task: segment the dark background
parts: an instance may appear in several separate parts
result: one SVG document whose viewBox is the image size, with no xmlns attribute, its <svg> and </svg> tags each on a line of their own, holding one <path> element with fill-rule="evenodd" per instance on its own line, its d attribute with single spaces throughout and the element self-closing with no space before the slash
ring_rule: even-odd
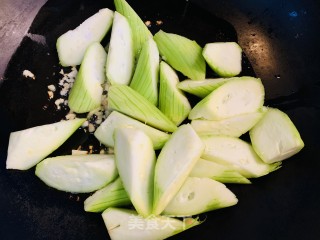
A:
<svg viewBox="0 0 320 240">
<path fill-rule="evenodd" d="M 298 154 L 288 160 L 284 161 L 281 169 L 264 177 L 252 180 L 252 185 L 227 185 L 237 195 L 239 202 L 236 206 L 204 214 L 200 216 L 204 222 L 199 226 L 177 235 L 171 239 L 214 239 L 218 240 L 237 239 L 320 239 L 319 200 L 320 166 L 319 161 L 320 151 L 319 136 L 320 74 L 319 43 L 320 9 L 318 1 L 288 1 L 221 0 L 213 1 L 208 0 L 166 1 L 129 1 L 144 21 L 148 20 L 152 22 L 151 30 L 154 34 L 159 29 L 180 34 L 195 40 L 202 46 L 207 42 L 222 41 L 238 41 L 244 51 L 243 70 L 242 75 L 255 75 L 263 80 L 266 91 L 266 105 L 276 107 L 286 112 L 298 128 L 305 143 L 305 148 Z M 1 118 L 0 141 L 0 239 L 109 239 L 100 214 L 86 213 L 83 209 L 83 202 L 87 195 L 75 195 L 57 191 L 46 186 L 34 175 L 34 169 L 22 172 L 5 169 L 6 152 L 9 132 L 60 120 L 69 109 L 58 111 L 54 108 L 54 101 L 48 101 L 46 91 L 47 85 L 58 82 L 60 68 L 55 48 L 55 42 L 58 36 L 77 25 L 103 7 L 114 9 L 112 1 L 64 1 L 59 0 L 47 2 L 38 14 L 28 33 L 45 36 L 47 44 L 43 45 L 25 37 L 8 65 L 0 91 L 0 114 Z M 55 154 L 69 152 L 70 147 L 86 140 L 86 136 L 82 138 L 78 135 Z M 22 77 L 23 69 L 28 69 L 36 75 L 36 80 L 28 80 Z M 156 20 L 160 20 L 164 23 L 158 27 Z"/>
</svg>

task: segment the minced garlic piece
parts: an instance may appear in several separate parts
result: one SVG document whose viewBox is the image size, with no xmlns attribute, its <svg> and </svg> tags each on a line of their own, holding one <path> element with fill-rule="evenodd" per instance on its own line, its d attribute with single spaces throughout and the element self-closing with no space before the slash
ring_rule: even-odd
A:
<svg viewBox="0 0 320 240">
<path fill-rule="evenodd" d="M 75 78 L 76 77 L 78 72 L 76 68 L 74 67 L 72 67 L 72 71 L 69 73 L 65 75 L 69 78 Z"/>
<path fill-rule="evenodd" d="M 96 124 L 100 125 L 102 122 L 102 118 L 98 118 L 95 122 Z"/>
<path fill-rule="evenodd" d="M 163 21 L 161 20 L 157 20 L 156 22 L 156 26 L 157 24 L 158 26 L 163 24 Z"/>
<path fill-rule="evenodd" d="M 33 79 L 34 80 L 35 80 L 35 76 L 32 72 L 28 70 L 24 70 L 23 72 L 23 76 L 27 78 L 28 78 L 28 77 Z"/>
<path fill-rule="evenodd" d="M 88 121 L 85 121 L 82 125 L 83 128 L 88 127 L 89 123 Z"/>
<path fill-rule="evenodd" d="M 89 154 L 92 154 L 94 149 L 93 145 L 89 145 L 88 149 L 89 147 Z"/>
<path fill-rule="evenodd" d="M 68 92 L 68 89 L 63 88 L 60 92 L 61 97 L 62 96 L 66 96 Z"/>
<path fill-rule="evenodd" d="M 88 154 L 88 151 L 82 150 L 76 150 L 72 149 L 72 155 L 84 155 Z"/>
<path fill-rule="evenodd" d="M 64 103 L 65 100 L 61 98 L 60 98 L 56 100 L 55 103 L 56 106 L 59 111 L 61 109 L 60 104 Z"/>
<path fill-rule="evenodd" d="M 65 117 L 67 120 L 71 120 L 76 118 L 76 114 L 72 113 L 68 113 Z"/>
<path fill-rule="evenodd" d="M 88 127 L 88 131 L 91 133 L 95 131 L 95 126 L 91 123 L 89 123 Z"/>
<path fill-rule="evenodd" d="M 54 97 L 54 93 L 51 91 L 47 91 L 49 99 L 52 99 Z"/>
<path fill-rule="evenodd" d="M 50 85 L 48 85 L 48 89 L 53 92 L 57 91 L 56 90 L 56 87 L 52 84 Z"/>
</svg>

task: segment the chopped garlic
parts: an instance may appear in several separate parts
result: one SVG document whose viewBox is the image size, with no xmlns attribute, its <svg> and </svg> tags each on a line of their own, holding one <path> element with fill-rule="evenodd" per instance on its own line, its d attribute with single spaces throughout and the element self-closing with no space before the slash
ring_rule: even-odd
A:
<svg viewBox="0 0 320 240">
<path fill-rule="evenodd" d="M 60 98 L 56 100 L 55 103 L 56 106 L 59 111 L 61 109 L 60 104 L 64 103 L 65 100 L 62 98 Z"/>
<path fill-rule="evenodd" d="M 67 82 L 71 84 L 76 80 L 73 78 L 67 78 L 66 81 Z"/>
<path fill-rule="evenodd" d="M 108 105 L 108 100 L 107 95 L 102 95 L 101 104 L 104 109 L 107 109 Z"/>
<path fill-rule="evenodd" d="M 28 70 L 24 70 L 23 72 L 23 76 L 27 78 L 28 78 L 28 77 L 33 79 L 34 80 L 35 80 L 35 76 L 32 72 Z"/>
<path fill-rule="evenodd" d="M 88 151 L 82 150 L 76 150 L 72 149 L 72 155 L 84 155 L 88 154 Z"/>
<path fill-rule="evenodd" d="M 97 114 L 100 110 L 100 108 L 96 108 L 98 109 L 95 109 L 91 111 L 87 114 L 87 119 L 90 119 L 93 115 L 97 115 Z"/>
<path fill-rule="evenodd" d="M 145 21 L 145 25 L 148 27 L 152 26 L 151 25 L 151 21 L 147 20 L 149 21 Z"/>
<path fill-rule="evenodd" d="M 95 131 L 95 126 L 91 123 L 89 123 L 88 127 L 88 131 L 91 133 Z"/>
<path fill-rule="evenodd" d="M 88 121 L 85 121 L 82 125 L 83 128 L 88 127 L 89 123 Z"/>
<path fill-rule="evenodd" d="M 101 118 L 103 115 L 103 113 L 100 109 L 99 111 L 95 113 L 97 117 L 97 118 Z"/>
<path fill-rule="evenodd" d="M 68 113 L 65 117 L 67 120 L 71 120 L 76 118 L 76 114 L 72 113 Z"/>
<path fill-rule="evenodd" d="M 61 97 L 62 96 L 66 96 L 68 92 L 68 89 L 62 89 L 60 92 Z"/>
<path fill-rule="evenodd" d="M 93 146 L 91 145 L 89 145 L 89 153 L 92 154 L 93 152 Z"/>
<path fill-rule="evenodd" d="M 66 74 L 69 78 L 75 78 L 76 77 L 78 72 L 76 68 L 72 68 L 72 71 L 70 73 Z"/>
<path fill-rule="evenodd" d="M 54 93 L 51 91 L 47 91 L 49 99 L 52 99 L 54 97 Z"/>
<path fill-rule="evenodd" d="M 69 91 L 71 85 L 69 83 L 65 82 L 64 84 L 63 82 L 63 88 L 60 92 L 61 97 L 62 96 L 66 96 Z"/>
<path fill-rule="evenodd" d="M 52 84 L 50 85 L 48 85 L 48 89 L 53 92 L 57 91 L 56 90 L 56 87 Z"/>
<path fill-rule="evenodd" d="M 157 20 L 156 22 L 156 26 L 157 24 L 158 26 L 163 24 L 163 21 L 161 20 Z"/>
<path fill-rule="evenodd" d="M 102 118 L 98 118 L 95 122 L 96 124 L 100 125 L 102 122 Z"/>
<path fill-rule="evenodd" d="M 62 79 L 60 79 L 58 84 L 61 86 L 63 86 L 64 82 L 64 81 L 63 77 Z"/>
</svg>

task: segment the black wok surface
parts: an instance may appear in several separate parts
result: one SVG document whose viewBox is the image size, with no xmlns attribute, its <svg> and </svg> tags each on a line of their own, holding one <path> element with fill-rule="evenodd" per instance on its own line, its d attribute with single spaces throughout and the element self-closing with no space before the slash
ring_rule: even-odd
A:
<svg viewBox="0 0 320 240">
<path fill-rule="evenodd" d="M 237 195 L 239 202 L 236 206 L 200 215 L 200 219 L 205 221 L 199 226 L 177 235 L 171 239 L 214 239 L 218 240 L 239 239 L 320 239 L 320 209 L 318 205 L 320 200 L 320 163 L 320 111 L 320 56 L 320 38 L 318 32 L 320 22 L 318 1 L 277 1 L 201 0 L 153 1 L 129 1 L 144 21 L 151 21 L 151 30 L 154 34 L 159 29 L 180 34 L 195 40 L 202 46 L 207 42 L 222 41 L 238 41 L 244 51 L 242 75 L 253 75 L 261 78 L 266 88 L 266 105 L 276 107 L 286 112 L 298 128 L 305 143 L 305 148 L 298 154 L 288 160 L 284 161 L 281 169 L 266 176 L 252 180 L 252 185 L 227 185 Z M 114 9 L 112 1 L 66 1 L 58 0 L 47 2 L 41 9 L 29 30 L 29 34 L 44 36 L 46 40 L 45 44 L 33 40 L 29 37 L 25 37 L 10 62 L 0 87 L 0 114 L 1 118 L 0 137 L 0 239 L 36 239 L 109 239 L 100 214 L 86 213 L 83 209 L 83 202 L 88 195 L 65 193 L 49 188 L 34 175 L 34 168 L 28 171 L 5 170 L 5 165 L 9 132 L 58 121 L 68 112 L 67 107 L 59 111 L 55 109 L 54 100 L 48 101 L 47 86 L 51 84 L 58 84 L 60 68 L 55 48 L 55 42 L 58 36 L 70 29 L 74 28 L 100 8 L 107 7 Z M 92 136 L 85 135 L 81 131 L 51 155 L 68 154 L 72 147 L 93 142 Z M 26 68 L 36 75 L 36 80 L 25 79 L 21 74 Z M 156 20 L 161 20 L 163 24 L 157 25 Z M 209 76 L 215 75 L 209 71 Z"/>
</svg>

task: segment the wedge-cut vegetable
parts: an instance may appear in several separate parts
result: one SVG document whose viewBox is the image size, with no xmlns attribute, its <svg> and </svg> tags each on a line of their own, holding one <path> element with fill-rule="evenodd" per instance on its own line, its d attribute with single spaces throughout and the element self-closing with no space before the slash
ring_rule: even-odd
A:
<svg viewBox="0 0 320 240">
<path fill-rule="evenodd" d="M 272 163 L 280 161 L 288 158 L 297 153 L 304 147 L 304 143 L 299 133 L 294 124 L 291 120 L 286 113 L 274 108 L 268 108 L 267 112 L 261 120 L 250 131 L 250 136 L 252 143 L 253 147 L 256 152 L 264 162 L 268 163 Z"/>
<path fill-rule="evenodd" d="M 205 61 L 202 55 L 202 49 L 196 42 L 189 39 L 185 37 L 175 34 L 171 33 L 167 33 L 161 30 L 154 35 L 154 39 L 158 45 L 159 51 L 164 61 L 168 62 L 173 68 L 179 71 L 191 79 L 201 80 L 205 79 L 206 67 Z"/>
<path fill-rule="evenodd" d="M 235 42 L 218 42 L 214 43 L 210 43 L 206 44 L 203 50 L 203 56 L 208 64 L 219 76 L 226 77 L 232 77 L 238 75 L 242 69 L 241 65 L 242 55 L 242 50 L 240 46 Z"/>
<path fill-rule="evenodd" d="M 129 86 L 138 92 L 152 103 L 153 105 L 158 106 L 158 95 L 159 73 L 159 52 L 156 44 L 152 38 L 145 42 L 141 51 L 136 68 L 134 75 Z"/>
<path fill-rule="evenodd" d="M 177 84 L 178 88 L 184 91 L 199 97 L 203 98 L 210 94 L 211 92 L 225 83 L 236 78 L 211 78 L 213 79 L 197 80 L 197 81 L 189 79 L 183 81 Z"/>
<path fill-rule="evenodd" d="M 190 177 L 209 178 L 224 183 L 230 183 L 247 184 L 251 184 L 250 180 L 241 175 L 240 173 L 229 167 L 222 164 L 219 164 L 215 162 L 206 160 L 204 159 L 199 159 L 189 175 Z"/>
<path fill-rule="evenodd" d="M 95 191 L 102 188 L 115 179 L 118 175 L 118 173 L 113 155 L 93 154 L 87 155 L 68 155 L 49 158 L 44 160 L 36 166 L 36 175 L 45 183 L 49 186 L 62 191 L 77 193 L 86 193 Z"/>
<path fill-rule="evenodd" d="M 101 44 L 96 42 L 90 45 L 87 50 L 85 54 L 74 84 L 71 89 L 68 99 L 68 104 L 71 110 L 77 113 L 83 113 L 88 112 L 97 108 L 101 105 L 101 101 L 103 89 L 101 85 L 105 82 L 105 67 L 107 55 L 104 49 Z"/>
<path fill-rule="evenodd" d="M 256 112 L 239 115 L 232 117 L 220 120 L 192 120 L 191 125 L 200 136 L 209 135 L 220 135 L 238 137 L 247 132 L 261 119 L 264 113 L 263 111 L 259 111 L 261 112 Z"/>
<path fill-rule="evenodd" d="M 110 29 L 112 24 L 113 18 L 113 12 L 109 9 L 105 8 L 100 10 L 100 11 L 87 19 L 80 25 L 76 29 L 68 31 L 59 37 L 56 44 L 59 60 L 61 65 L 65 67 L 78 65 L 82 62 L 85 52 L 89 45 L 95 42 L 100 42 L 104 37 Z"/>
<path fill-rule="evenodd" d="M 201 213 L 235 205 L 238 201 L 235 195 L 222 183 L 216 181 L 209 178 L 188 177 L 185 182 L 173 199 L 170 202 L 164 210 L 163 214 L 173 216 L 180 217 L 196 215 Z"/>
<path fill-rule="evenodd" d="M 117 168 L 124 187 L 128 194 L 133 205 L 138 213 L 143 217 L 147 217 L 152 213 L 153 191 L 153 186 L 154 172 L 156 157 L 151 140 L 143 131 L 133 128 L 117 128 L 114 133 L 115 149 L 114 147 Z"/>
<path fill-rule="evenodd" d="M 196 119 L 219 120 L 232 117 L 243 114 L 249 113 L 256 112 L 263 106 L 265 93 L 264 88 L 262 84 L 260 79 L 255 78 L 251 77 L 241 78 L 235 79 L 226 83 L 219 87 L 206 97 L 199 102 L 191 111 L 189 115 L 190 120 Z"/>
<path fill-rule="evenodd" d="M 114 240 L 160 240 L 168 238 L 192 227 L 199 225 L 200 223 L 197 219 L 191 218 L 185 218 L 181 220 L 164 216 L 155 216 L 147 218 L 143 218 L 135 211 L 126 209 L 116 208 L 108 208 L 103 212 L 102 216 L 111 239 Z"/>
<path fill-rule="evenodd" d="M 122 85 L 115 86 L 110 86 L 108 94 L 108 102 L 110 110 L 116 110 L 120 112 L 136 119 L 146 124 L 167 132 L 172 132 L 176 130 L 177 126 L 168 118 L 156 107 L 153 105 L 141 95 L 137 92 L 128 86 Z"/>
<path fill-rule="evenodd" d="M 187 117 L 191 109 L 191 106 L 187 98 L 181 90 L 176 87 L 179 82 L 179 78 L 175 71 L 166 63 L 162 61 L 160 64 L 160 81 L 159 104 L 159 109 L 173 122 L 177 125 L 180 125 Z"/>
<path fill-rule="evenodd" d="M 63 121 L 59 122 L 30 128 L 23 130 L 10 133 L 8 152 L 6 163 L 6 169 L 12 169 L 25 170 L 29 169 L 34 166 L 46 157 L 64 143 L 82 124 L 86 119 L 73 119 L 75 120 Z"/>
<path fill-rule="evenodd" d="M 144 43 L 153 36 L 145 24 L 138 15 L 132 8 L 125 0 L 114 0 L 115 7 L 117 12 L 121 13 L 124 16 L 129 20 L 129 23 L 132 30 L 133 37 L 133 41 L 135 57 L 137 59 Z"/>
<path fill-rule="evenodd" d="M 187 125 L 181 125 L 172 135 L 162 149 L 158 157 L 155 170 L 154 187 L 154 200 L 153 213 L 157 215 L 162 212 L 181 187 L 202 154 L 204 149 L 204 145 L 201 140 L 190 125 L 186 124 Z"/>
<path fill-rule="evenodd" d="M 247 178 L 255 178 L 260 177 L 278 169 L 281 165 L 281 163 L 267 164 L 262 161 L 254 151 L 250 144 L 238 138 L 221 136 L 210 136 L 206 137 L 200 137 L 205 145 L 205 149 L 202 158 L 214 161 L 218 163 L 223 164 L 237 171 L 242 175 Z"/>
<path fill-rule="evenodd" d="M 131 202 L 129 197 L 123 186 L 122 182 L 120 178 L 117 178 L 115 181 L 109 184 L 105 187 L 97 191 L 92 195 L 85 200 L 84 203 L 84 210 L 88 212 L 102 212 L 106 209 L 110 207 L 120 207 L 124 206 L 131 205 Z"/>
<path fill-rule="evenodd" d="M 169 139 L 170 135 L 166 133 L 154 128 L 134 119 L 116 111 L 113 111 L 106 119 L 96 130 L 94 134 L 99 141 L 105 145 L 110 147 L 114 147 L 114 141 L 113 136 L 115 128 L 124 127 L 133 127 L 142 130 L 151 140 L 153 144 L 153 148 L 156 150 L 161 149 L 167 140 Z"/>
<path fill-rule="evenodd" d="M 106 71 L 107 81 L 111 84 L 121 84 L 128 85 L 132 77 L 134 68 L 134 55 L 132 30 L 126 17 L 115 11 L 114 16 L 113 25 L 111 35 L 108 51 L 108 55 L 106 63 Z"/>
</svg>

